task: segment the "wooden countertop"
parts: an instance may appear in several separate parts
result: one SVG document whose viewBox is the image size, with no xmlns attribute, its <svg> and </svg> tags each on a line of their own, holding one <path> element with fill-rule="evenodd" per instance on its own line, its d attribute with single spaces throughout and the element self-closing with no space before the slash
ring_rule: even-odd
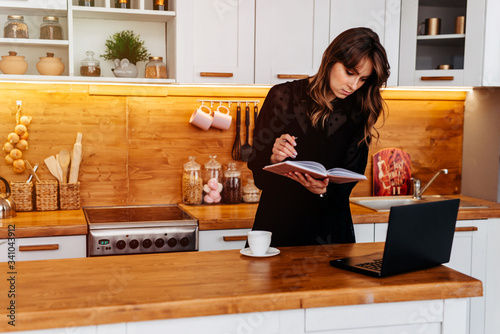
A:
<svg viewBox="0 0 500 334">
<path fill-rule="evenodd" d="M 181 204 L 179 206 L 194 217 L 198 219 L 200 230 L 248 228 L 252 227 L 258 204 L 214 205 L 207 205 L 193 206 Z M 500 218 L 500 203 L 497 203 L 465 196 L 451 195 L 446 197 L 460 198 L 467 201 L 484 205 L 489 206 L 489 208 L 479 209 L 460 209 L 458 216 L 459 220 L 483 219 L 494 218 Z M 377 212 L 361 206 L 351 203 L 351 210 L 354 224 L 371 223 L 384 223 L 388 222 L 389 212 Z"/>
<path fill-rule="evenodd" d="M 67 210 L 45 211 L 17 212 L 17 216 L 12 218 L 0 219 L 0 239 L 7 238 L 9 225 L 15 225 L 15 234 L 16 238 L 27 237 L 46 237 L 53 236 L 76 235 L 87 235 L 87 225 L 83 211 L 81 210 Z"/>
<path fill-rule="evenodd" d="M 331 267 L 328 260 L 347 256 L 368 254 L 383 249 L 383 243 L 335 245 L 280 248 L 282 254 L 267 258 L 255 258 L 243 256 L 237 250 L 100 257 L 58 260 L 17 262 L 15 266 L 16 276 L 16 330 L 25 330 L 177 318 L 332 306 L 471 297 L 482 295 L 482 285 L 480 281 L 443 266 L 381 279 L 366 276 Z M 5 321 L 0 321 L 0 332 L 13 329 Z M 6 293 L 1 299 L 8 304 Z"/>
</svg>

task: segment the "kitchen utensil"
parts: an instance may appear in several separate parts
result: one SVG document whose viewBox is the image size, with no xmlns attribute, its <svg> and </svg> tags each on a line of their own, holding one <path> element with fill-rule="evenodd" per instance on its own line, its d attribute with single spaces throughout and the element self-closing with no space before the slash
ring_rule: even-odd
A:
<svg viewBox="0 0 500 334">
<path fill-rule="evenodd" d="M 38 168 L 39 164 L 38 163 L 35 163 L 34 167 L 33 165 L 33 170 L 35 173 Z M 33 174 L 30 173 L 30 175 L 26 183 L 30 183 L 33 177 Z"/>
<path fill-rule="evenodd" d="M 73 148 L 71 160 L 70 174 L 69 176 L 68 183 L 76 183 L 78 180 L 79 167 L 82 159 L 82 133 L 78 132 L 77 134 L 77 138 Z"/>
<path fill-rule="evenodd" d="M 35 178 L 36 182 L 40 182 L 40 180 L 36 173 L 35 172 L 34 168 L 31 165 L 28 160 L 24 160 L 26 166 L 32 177 L 33 176 Z"/>
<path fill-rule="evenodd" d="M 253 131 L 254 131 L 256 124 L 258 113 L 258 108 L 257 104 L 254 104 L 254 118 Z M 253 142 L 255 139 L 256 138 L 253 138 Z"/>
<path fill-rule="evenodd" d="M 233 144 L 232 151 L 231 155 L 234 160 L 240 160 L 241 158 L 241 147 L 240 136 L 241 116 L 241 108 L 239 104 L 237 107 L 236 132 L 235 139 Z"/>
<path fill-rule="evenodd" d="M 64 149 L 59 152 L 59 155 L 58 160 L 62 170 L 62 183 L 67 183 L 68 177 L 68 168 L 70 163 L 70 159 L 71 159 L 69 151 L 65 149 Z"/>
<path fill-rule="evenodd" d="M 60 183 L 62 178 L 62 175 L 59 174 L 60 165 L 59 164 L 54 156 L 47 157 L 49 158 L 44 159 L 44 161 L 50 172 Z"/>
<path fill-rule="evenodd" d="M 245 162 L 247 162 L 252 152 L 252 147 L 249 143 L 249 135 L 250 115 L 250 108 L 248 104 L 247 103 L 245 110 L 245 120 L 246 136 L 246 140 L 244 144 L 241 148 L 241 160 Z"/>
<path fill-rule="evenodd" d="M 8 218 L 15 217 L 16 215 L 16 209 L 15 204 L 13 200 L 10 196 L 11 192 L 9 183 L 2 177 L 0 177 L 0 179 L 5 185 L 6 193 L 4 194 L 0 194 L 0 218 Z"/>
</svg>

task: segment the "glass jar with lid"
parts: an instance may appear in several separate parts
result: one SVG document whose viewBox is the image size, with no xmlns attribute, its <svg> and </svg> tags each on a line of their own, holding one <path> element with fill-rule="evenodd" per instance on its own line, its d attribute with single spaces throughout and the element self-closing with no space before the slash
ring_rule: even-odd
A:
<svg viewBox="0 0 500 334">
<path fill-rule="evenodd" d="M 248 179 L 248 183 L 243 188 L 243 202 L 250 203 L 254 203 L 259 202 L 260 198 L 260 190 L 255 186 L 254 181 L 253 179 Z"/>
<path fill-rule="evenodd" d="M 165 63 L 163 63 L 163 57 L 154 56 L 149 58 L 149 62 L 146 64 L 145 71 L 145 78 L 166 79 L 167 77 L 167 68 Z"/>
<path fill-rule="evenodd" d="M 63 32 L 62 27 L 59 21 L 58 17 L 52 16 L 47 16 L 43 17 L 43 22 L 40 27 L 40 39 L 61 40 L 63 39 Z"/>
<path fill-rule="evenodd" d="M 222 203 L 233 204 L 241 203 L 242 199 L 241 173 L 241 171 L 237 168 L 236 163 L 232 162 L 228 164 L 228 168 L 224 173 L 222 193 Z"/>
<path fill-rule="evenodd" d="M 81 62 L 80 72 L 81 76 L 86 76 L 99 77 L 101 73 L 100 64 L 99 60 L 95 59 L 94 56 L 95 53 L 92 51 L 87 51 L 86 53 L 87 57 L 83 60 Z"/>
<path fill-rule="evenodd" d="M 95 0 L 79 0 L 79 6 L 94 7 L 95 4 Z"/>
<path fill-rule="evenodd" d="M 7 15 L 7 21 L 4 26 L 4 38 L 29 38 L 28 26 L 24 21 L 24 17 L 20 15 Z"/>
<path fill-rule="evenodd" d="M 209 155 L 210 160 L 203 166 L 205 167 L 204 172 L 203 178 L 204 182 L 203 189 L 203 202 L 206 204 L 216 204 L 220 203 L 221 199 L 222 184 L 221 181 L 222 176 L 221 173 L 221 165 L 216 159 L 217 155 Z"/>
<path fill-rule="evenodd" d="M 119 8 L 130 9 L 130 4 L 131 0 L 114 0 L 115 8 Z"/>
<path fill-rule="evenodd" d="M 153 10 L 158 10 L 163 11 L 168 10 L 167 7 L 167 3 L 166 5 L 167 0 L 153 0 Z"/>
<path fill-rule="evenodd" d="M 196 157 L 190 156 L 188 162 L 183 165 L 184 169 L 182 179 L 182 194 L 184 204 L 193 205 L 198 205 L 202 203 L 203 182 L 201 174 L 201 165 L 195 162 Z"/>
</svg>

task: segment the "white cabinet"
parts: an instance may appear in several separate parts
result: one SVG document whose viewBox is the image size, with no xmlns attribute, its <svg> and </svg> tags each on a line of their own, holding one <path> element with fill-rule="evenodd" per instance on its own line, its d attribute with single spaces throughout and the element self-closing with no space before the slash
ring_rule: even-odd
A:
<svg viewBox="0 0 500 334">
<path fill-rule="evenodd" d="M 254 82 L 254 42 L 255 4 L 254 0 L 228 1 L 183 0 L 177 2 L 177 27 L 178 31 L 176 43 L 177 75 L 177 82 L 184 83 L 227 83 L 250 84 Z"/>
<path fill-rule="evenodd" d="M 500 31 L 500 21 L 498 18 L 498 13 L 500 13 L 500 1 L 487 1 L 486 8 L 484 46 L 483 75 L 482 86 L 500 86 L 500 44 L 498 38 Z"/>
<path fill-rule="evenodd" d="M 371 223 L 367 224 L 354 224 L 354 228 L 355 234 L 356 243 L 361 243 L 374 242 L 374 238 L 375 238 L 374 234 L 375 224 Z"/>
<path fill-rule="evenodd" d="M 403 0 L 401 11 L 400 67 L 399 76 L 399 86 L 437 85 L 454 86 L 466 85 L 471 86 L 481 85 L 482 63 L 484 43 L 484 28 L 485 0 L 450 1 L 444 0 L 423 0 L 417 1 Z M 440 34 L 434 35 L 419 35 L 418 30 L 419 24 L 423 22 L 428 18 L 441 18 L 441 25 Z M 455 19 L 459 16 L 465 16 L 465 34 L 455 33 Z M 453 69 L 439 69 L 439 65 L 452 65 Z"/>
<path fill-rule="evenodd" d="M 500 327 L 500 268 L 499 264 L 500 246 L 500 219 L 489 219 L 488 222 L 487 238 L 488 236 L 487 245 L 488 253 L 486 259 L 487 265 L 486 278 L 483 285 L 485 302 L 485 334 L 497 334 Z"/>
<path fill-rule="evenodd" d="M 86 257 L 86 235 L 75 235 L 73 236 L 65 236 L 43 237 L 26 238 L 4 239 L 0 240 L 0 262 L 15 261 L 47 260 L 51 259 L 80 258 Z M 12 254 L 12 247 L 15 249 L 14 254 L 14 258 L 7 256 Z"/>
<path fill-rule="evenodd" d="M 316 73 L 321 62 L 322 55 L 329 43 L 329 18 L 330 0 L 256 0 L 256 30 L 255 61 L 255 84 L 274 84 L 312 75 Z"/>
<path fill-rule="evenodd" d="M 247 234 L 250 229 L 227 229 L 223 230 L 207 230 L 199 232 L 199 251 L 221 250 L 234 249 L 242 249 L 245 247 Z"/>
<path fill-rule="evenodd" d="M 391 74 L 388 80 L 387 86 L 398 86 L 399 52 L 400 14 L 401 9 L 400 0 L 359 0 L 353 1 L 331 0 L 330 29 L 330 41 L 342 32 L 348 29 L 356 27 L 368 27 L 378 34 L 380 40 L 386 51 L 389 63 L 391 67 Z"/>
</svg>

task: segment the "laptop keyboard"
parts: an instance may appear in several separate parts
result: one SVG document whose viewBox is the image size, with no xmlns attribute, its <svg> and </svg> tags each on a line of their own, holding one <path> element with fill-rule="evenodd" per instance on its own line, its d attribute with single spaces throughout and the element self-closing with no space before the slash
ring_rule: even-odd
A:
<svg viewBox="0 0 500 334">
<path fill-rule="evenodd" d="M 356 264 L 357 267 L 365 268 L 370 270 L 381 271 L 382 263 L 382 259 L 378 259 L 368 262 Z"/>
</svg>

